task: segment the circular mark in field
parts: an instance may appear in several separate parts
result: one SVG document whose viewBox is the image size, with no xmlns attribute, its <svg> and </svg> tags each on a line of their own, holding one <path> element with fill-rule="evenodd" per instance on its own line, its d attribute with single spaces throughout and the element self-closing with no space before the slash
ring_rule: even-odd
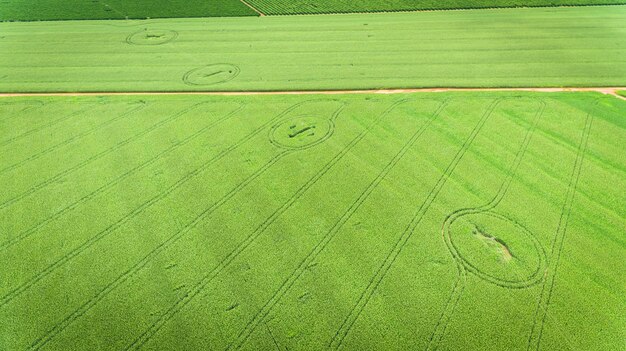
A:
<svg viewBox="0 0 626 351">
<path fill-rule="evenodd" d="M 334 130 L 334 124 L 330 119 L 318 117 L 304 116 L 291 118 L 279 123 L 273 127 L 270 133 L 270 139 L 273 144 L 283 148 L 292 149 L 302 149 L 314 146 L 324 141 L 330 137 Z"/>
<path fill-rule="evenodd" d="M 239 67 L 231 64 L 213 64 L 194 69 L 189 71 L 184 75 L 183 80 L 186 84 L 202 86 L 218 84 L 227 82 L 235 78 L 240 72 Z"/>
<path fill-rule="evenodd" d="M 453 247 L 465 268 L 483 279 L 498 285 L 506 287 L 524 287 L 532 285 L 541 280 L 546 264 L 546 255 L 540 243 L 525 227 L 501 215 L 491 212 L 483 212 L 481 213 L 469 213 L 458 217 L 449 225 L 450 239 Z"/>
<path fill-rule="evenodd" d="M 126 40 L 128 44 L 137 45 L 160 45 L 168 43 L 174 40 L 178 37 L 178 33 L 173 30 L 147 29 L 143 29 L 128 36 Z"/>
</svg>

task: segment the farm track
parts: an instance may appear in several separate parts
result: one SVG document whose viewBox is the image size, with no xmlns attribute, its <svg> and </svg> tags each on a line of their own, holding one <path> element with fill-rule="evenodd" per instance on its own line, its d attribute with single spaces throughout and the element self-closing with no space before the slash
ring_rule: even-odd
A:
<svg viewBox="0 0 626 351">
<path fill-rule="evenodd" d="M 261 17 L 266 16 L 265 14 L 255 7 L 248 2 L 244 0 L 240 0 L 240 2 L 244 4 L 244 5 L 248 7 L 255 12 Z"/>
<path fill-rule="evenodd" d="M 507 92 L 511 91 L 526 92 L 542 92 L 546 93 L 567 92 L 598 92 L 606 95 L 610 95 L 626 101 L 626 97 L 616 94 L 620 90 L 626 90 L 626 87 L 572 87 L 550 88 L 535 88 L 531 87 L 521 88 L 449 88 L 441 87 L 443 88 L 374 89 L 348 90 L 305 90 L 283 91 L 193 91 L 167 92 L 62 92 L 40 93 L 0 93 L 0 98 L 21 97 L 66 97 L 89 96 L 129 96 L 192 95 L 223 96 L 246 96 L 269 95 L 330 95 L 353 94 L 394 94 L 417 93 L 435 93 L 458 92 Z"/>
</svg>

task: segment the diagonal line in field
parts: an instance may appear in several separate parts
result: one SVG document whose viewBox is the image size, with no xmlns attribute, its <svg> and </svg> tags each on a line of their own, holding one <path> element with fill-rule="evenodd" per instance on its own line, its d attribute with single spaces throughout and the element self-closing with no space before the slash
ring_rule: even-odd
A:
<svg viewBox="0 0 626 351">
<path fill-rule="evenodd" d="M 216 162 L 238 146 L 238 144 L 225 150 L 200 167 L 189 173 L 165 190 L 146 201 L 132 211 L 91 238 L 79 246 L 60 258 L 40 272 L 12 290 L 0 299 L 0 308 L 7 304 L 27 290 L 32 286 L 80 254 L 103 238 L 122 227 L 132 219 L 153 205 L 159 202 L 188 181 L 204 171 L 211 165 Z M 199 103 L 174 115 L 167 119 L 173 119 L 175 115 L 176 118 L 199 105 L 203 105 L 205 103 Z M 238 112 L 243 107 L 241 107 L 230 113 Z"/>
<path fill-rule="evenodd" d="M 15 114 L 8 114 L 5 116 L 1 116 L 0 114 L 0 122 L 3 122 L 16 117 L 18 116 L 18 113 L 21 113 L 45 106 L 46 106 L 46 104 L 40 101 L 37 100 L 33 101 L 29 101 L 20 103 L 28 106 L 26 106 Z M 0 102 L 0 107 L 10 105 L 17 104 L 21 104 L 18 102 Z"/>
<path fill-rule="evenodd" d="M 18 140 L 35 133 L 46 129 L 64 121 L 71 118 L 76 116 L 87 112 L 96 108 L 98 106 L 95 104 L 89 104 L 88 106 L 77 111 L 71 112 L 46 124 L 43 125 L 24 132 L 18 135 L 0 142 L 0 147 L 4 147 Z"/>
<path fill-rule="evenodd" d="M 98 160 L 139 139 L 145 135 L 174 120 L 181 115 L 175 114 L 167 118 L 158 122 L 136 134 L 123 140 L 118 142 L 114 145 L 98 153 L 91 156 L 86 159 L 43 181 L 16 196 L 12 197 L 0 204 L 0 210 L 3 210 L 9 207 L 15 203 L 60 180 L 64 177 L 76 171 L 81 169 Z M 137 112 L 140 109 L 134 109 L 133 113 Z"/>
<path fill-rule="evenodd" d="M 140 349 L 166 325 L 171 319 L 194 299 L 199 294 L 225 269 L 281 216 L 332 168 L 364 138 L 368 135 L 371 129 L 378 124 L 385 117 L 383 113 L 338 153 L 325 165 L 323 169 L 311 178 L 289 199 L 249 235 L 215 267 L 208 272 L 191 290 L 188 294 L 179 299 L 171 306 L 136 339 L 129 345 L 124 350 L 136 350 Z"/>
<path fill-rule="evenodd" d="M 95 132 L 142 109 L 145 108 L 145 104 L 141 104 L 138 106 L 130 109 L 106 121 L 86 130 L 79 133 L 69 138 L 54 145 L 13 164 L 0 169 L 0 175 L 15 169 L 40 158 L 47 154 L 73 142 L 81 139 L 86 136 Z"/>
<path fill-rule="evenodd" d="M 131 267 L 124 272 L 101 290 L 93 297 L 84 303 L 72 313 L 67 316 L 60 322 L 54 326 L 45 334 L 34 341 L 29 349 L 34 350 L 39 350 L 74 322 L 85 314 L 111 292 L 131 278 L 162 252 L 181 238 L 193 229 L 201 222 L 245 187 L 290 152 L 289 151 L 280 153 L 275 156 L 263 166 L 218 201 L 206 209 L 192 221 L 154 249 Z M 228 152 L 248 141 L 274 123 L 281 120 L 283 117 L 297 108 L 311 101 L 324 101 L 322 100 L 308 100 L 296 104 L 287 109 L 277 116 L 266 122 L 233 145 Z M 232 115 L 241 109 L 241 108 L 229 114 Z"/>
<path fill-rule="evenodd" d="M 594 118 L 593 110 L 587 116 L 579 144 L 575 163 L 571 174 L 570 179 L 558 224 L 552 243 L 549 263 L 536 307 L 533 319 L 533 323 L 527 343 L 527 351 L 535 350 L 539 351 L 546 317 L 556 279 L 562 251 L 573 205 L 583 164 L 587 150 L 589 138 Z M 600 101 L 596 101 L 597 106 Z"/>
<path fill-rule="evenodd" d="M 261 17 L 266 16 L 265 14 L 245 0 L 240 0 L 240 2 L 251 9 L 255 12 Z"/>
<path fill-rule="evenodd" d="M 507 193 L 510 186 L 527 151 L 529 145 L 546 107 L 546 102 L 539 100 L 540 105 L 534 117 L 534 122 L 527 130 L 524 139 L 508 172 L 498 191 L 491 201 L 478 207 L 458 209 L 449 214 L 442 225 L 442 238 L 452 256 L 457 268 L 457 278 L 453 286 L 452 291 L 447 300 L 431 335 L 426 350 L 437 350 L 445 334 L 450 321 L 460 300 L 465 287 L 467 272 L 450 238 L 449 229 L 451 223 L 457 218 L 463 215 L 471 213 L 473 214 L 482 213 L 493 210 L 502 200 Z"/>
<path fill-rule="evenodd" d="M 47 218 L 40 222 L 14 237 L 0 244 L 0 252 L 16 244 L 22 240 L 32 235 L 46 225 L 69 211 L 73 210 L 83 203 L 110 189 L 123 181 L 132 175 L 148 167 L 161 159 L 168 154 L 185 145 L 193 140 L 197 137 L 234 115 L 234 112 L 200 129 L 183 139 L 177 142 L 145 162 L 131 169 L 115 178 L 111 181 L 63 208 L 47 217 Z M 197 104 L 192 107 L 197 107 Z"/>
<path fill-rule="evenodd" d="M 475 139 L 502 99 L 495 100 L 487 109 L 481 118 L 454 157 L 415 214 L 413 218 L 387 255 L 385 259 L 372 277 L 355 304 L 331 340 L 328 346 L 332 349 L 339 349 L 345 338 L 384 278 L 394 263 L 408 241 L 445 184 L 452 174 Z"/>
<path fill-rule="evenodd" d="M 438 117 L 449 101 L 443 101 L 433 114 L 430 117 L 411 137 L 392 159 L 388 163 L 377 176 L 359 196 L 355 202 L 351 204 L 340 218 L 320 241 L 315 246 L 286 280 L 281 285 L 279 288 L 253 317 L 239 333 L 236 340 L 226 348 L 229 350 L 234 348 L 239 350 L 258 326 L 261 325 L 267 316 L 281 299 L 299 279 L 309 265 L 313 263 L 318 256 L 340 231 L 345 224 L 369 197 L 370 195 L 386 177 L 389 173 L 428 128 Z M 385 112 L 386 115 L 390 114 L 393 110 L 402 104 L 410 101 L 402 101 L 402 103 L 396 104 Z"/>
<path fill-rule="evenodd" d="M 291 152 L 287 151 L 283 151 L 272 158 L 238 185 L 216 202 L 207 208 L 186 225 L 159 245 L 103 289 L 56 325 L 47 333 L 33 342 L 29 350 L 39 350 L 75 321 L 86 313 L 111 292 L 126 282 L 161 253 L 191 231 L 199 224 L 257 178 L 264 173 L 286 155 Z"/>
</svg>

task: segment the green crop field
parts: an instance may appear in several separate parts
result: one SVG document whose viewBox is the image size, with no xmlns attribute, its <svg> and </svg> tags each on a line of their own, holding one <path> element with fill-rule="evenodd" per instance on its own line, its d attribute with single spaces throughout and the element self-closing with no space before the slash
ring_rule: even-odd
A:
<svg viewBox="0 0 626 351">
<path fill-rule="evenodd" d="M 462 350 L 622 350 L 624 339 L 624 270 L 626 187 L 626 101 L 595 93 L 528 93 L 509 92 L 376 95 L 213 97 L 206 96 L 6 97 L 0 99 L 0 297 L 0 349 L 5 350 L 245 350 L 377 349 Z"/>
<path fill-rule="evenodd" d="M 328 16 L 199 19 L 168 19 L 136 22 L 104 21 L 0 23 L 0 92 L 101 91 L 164 91 L 212 90 L 218 91 L 348 89 L 443 87 L 621 86 L 626 79 L 626 6 L 605 7 L 509 9 L 419 13 L 367 14 Z"/>
<path fill-rule="evenodd" d="M 247 16 L 256 16 L 257 13 L 238 0 L 189 1 L 181 0 L 160 0 L 156 1 L 138 0 L 41 0 L 34 1 L 17 0 L 5 0 L 0 3 L 0 21 L 86 20 L 103 19 L 130 19 L 193 17 Z"/>
<path fill-rule="evenodd" d="M 456 9 L 487 8 L 520 7 L 561 6 L 569 6 L 576 5 L 580 6 L 597 5 L 626 4 L 626 0 L 470 0 L 362 0 L 358 1 L 344 0 L 248 0 L 248 2 L 265 14 L 273 15 L 336 13 L 369 12 L 402 11 L 427 10 Z"/>
<path fill-rule="evenodd" d="M 259 15 L 240 0 L 186 1 L 181 0 L 157 1 L 135 0 L 39 0 L 35 2 L 22 0 L 5 0 L 0 3 L 0 21 L 84 20 L 107 19 L 126 19 L 212 17 L 255 16 Z M 336 0 L 250 0 L 246 2 L 263 13 L 269 15 L 365 12 L 400 11 L 442 9 L 492 8 L 508 7 L 594 5 L 603 5 L 626 4 L 626 0 L 458 0 L 362 0 L 358 1 Z"/>
<path fill-rule="evenodd" d="M 326 350 L 359 351 L 625 351 L 626 335 L 626 0 L 220 0 L 208 1 L 0 0 L 0 351 L 187 350 L 307 351 Z"/>
</svg>

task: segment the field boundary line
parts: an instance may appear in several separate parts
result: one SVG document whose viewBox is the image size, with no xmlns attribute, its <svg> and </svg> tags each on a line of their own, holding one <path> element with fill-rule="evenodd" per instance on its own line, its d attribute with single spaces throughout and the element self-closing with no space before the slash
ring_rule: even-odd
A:
<svg viewBox="0 0 626 351">
<path fill-rule="evenodd" d="M 261 17 L 263 17 L 267 15 L 249 3 L 245 0 L 240 0 L 241 4 L 242 3 L 251 9 L 255 12 Z"/>
<path fill-rule="evenodd" d="M 508 88 L 448 87 L 436 87 L 434 88 L 400 88 L 378 89 L 347 89 L 325 90 L 296 90 L 274 91 L 161 91 L 101 92 L 35 92 L 13 93 L 0 93 L 0 99 L 14 97 L 69 97 L 92 96 L 156 96 L 181 95 L 226 96 L 287 95 L 332 95 L 355 94 L 391 94 L 424 93 L 467 92 L 506 92 L 510 91 L 525 92 L 542 92 L 546 93 L 569 92 L 598 92 L 607 95 L 611 95 L 626 101 L 626 97 L 617 94 L 618 89 L 626 91 L 626 87 L 530 87 Z"/>
</svg>

